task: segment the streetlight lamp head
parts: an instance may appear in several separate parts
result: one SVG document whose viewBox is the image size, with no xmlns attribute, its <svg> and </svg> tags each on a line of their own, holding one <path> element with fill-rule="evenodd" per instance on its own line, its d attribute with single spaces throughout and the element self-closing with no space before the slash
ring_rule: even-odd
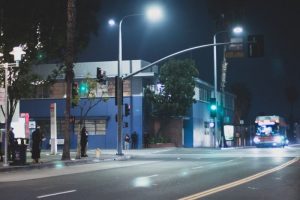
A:
<svg viewBox="0 0 300 200">
<path fill-rule="evenodd" d="M 233 28 L 233 32 L 236 34 L 241 34 L 243 32 L 243 28 L 240 26 L 235 27 Z"/>
<path fill-rule="evenodd" d="M 146 14 L 147 18 L 152 21 L 157 21 L 163 18 L 163 12 L 161 8 L 161 7 L 158 6 L 158 5 L 154 5 L 152 6 L 148 8 L 147 7 Z"/>
<path fill-rule="evenodd" d="M 114 19 L 110 19 L 108 22 L 108 23 L 110 26 L 114 26 L 116 23 Z"/>
<path fill-rule="evenodd" d="M 17 62 L 21 60 L 22 55 L 26 54 L 25 53 L 22 48 L 23 47 L 17 46 L 19 47 L 15 47 L 12 49 L 14 50 L 9 53 L 10 54 L 14 56 L 14 61 L 18 61 Z"/>
</svg>

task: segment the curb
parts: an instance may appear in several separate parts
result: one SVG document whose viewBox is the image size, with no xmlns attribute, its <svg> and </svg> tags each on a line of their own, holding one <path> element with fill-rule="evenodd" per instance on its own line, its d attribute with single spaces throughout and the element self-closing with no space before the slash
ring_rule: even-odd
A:
<svg viewBox="0 0 300 200">
<path fill-rule="evenodd" d="M 64 160 L 60 160 L 50 161 L 38 164 L 35 164 L 27 163 L 24 165 L 17 166 L 13 165 L 9 165 L 8 167 L 4 167 L 0 168 L 0 172 L 8 172 L 26 170 L 40 169 L 49 168 L 59 168 L 65 166 L 70 166 L 86 164 L 94 164 L 102 162 L 113 161 L 124 161 L 132 158 L 130 157 L 132 156 L 124 156 L 126 155 L 122 156 L 107 158 L 96 158 L 96 157 L 88 159 Z"/>
</svg>

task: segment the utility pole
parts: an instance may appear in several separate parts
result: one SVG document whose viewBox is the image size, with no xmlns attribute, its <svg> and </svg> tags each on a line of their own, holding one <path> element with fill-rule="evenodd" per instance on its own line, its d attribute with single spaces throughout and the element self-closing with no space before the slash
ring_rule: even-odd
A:
<svg viewBox="0 0 300 200">
<path fill-rule="evenodd" d="M 70 160 L 70 128 L 69 130 L 70 124 L 70 118 L 71 96 L 71 86 L 73 81 L 74 75 L 73 67 L 74 63 L 74 44 L 75 26 L 75 22 L 76 18 L 75 13 L 75 4 L 76 0 L 68 0 L 67 3 L 67 34 L 66 53 L 65 57 L 66 73 L 65 77 L 66 81 L 66 100 L 65 117 L 64 138 L 64 145 L 62 157 L 62 160 Z"/>
</svg>

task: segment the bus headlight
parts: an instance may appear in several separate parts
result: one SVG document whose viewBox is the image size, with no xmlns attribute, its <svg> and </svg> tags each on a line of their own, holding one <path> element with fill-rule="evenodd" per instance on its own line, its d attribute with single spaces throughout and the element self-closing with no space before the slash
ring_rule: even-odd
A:
<svg viewBox="0 0 300 200">
<path fill-rule="evenodd" d="M 257 143 L 256 144 L 260 142 L 260 141 L 259 137 L 255 136 L 253 140 L 255 142 L 253 143 Z"/>
<path fill-rule="evenodd" d="M 281 143 L 282 141 L 282 137 L 280 136 L 276 136 L 275 135 L 274 140 L 276 143 Z"/>
</svg>

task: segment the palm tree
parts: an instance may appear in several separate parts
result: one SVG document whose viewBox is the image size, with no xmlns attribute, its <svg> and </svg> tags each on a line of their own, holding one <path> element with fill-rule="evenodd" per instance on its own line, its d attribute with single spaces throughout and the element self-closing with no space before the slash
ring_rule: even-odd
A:
<svg viewBox="0 0 300 200">
<path fill-rule="evenodd" d="M 293 126 L 294 122 L 293 109 L 296 102 L 298 101 L 299 97 L 299 92 L 296 86 L 295 85 L 291 85 L 285 88 L 285 93 L 288 103 L 289 101 L 290 107 L 289 122 L 290 126 L 289 139 L 293 139 L 293 131 L 294 127 Z"/>
</svg>

